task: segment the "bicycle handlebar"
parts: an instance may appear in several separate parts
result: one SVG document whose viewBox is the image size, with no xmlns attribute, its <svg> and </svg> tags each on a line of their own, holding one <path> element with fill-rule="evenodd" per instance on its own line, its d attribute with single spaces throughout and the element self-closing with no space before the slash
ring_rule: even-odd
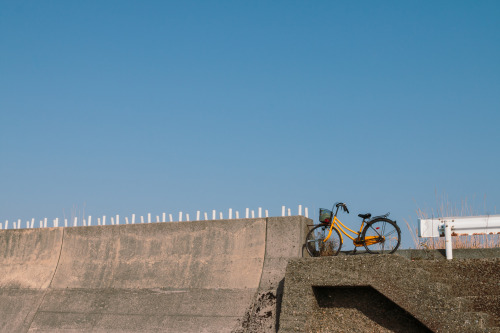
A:
<svg viewBox="0 0 500 333">
<path fill-rule="evenodd" d="M 338 209 L 339 208 L 341 207 L 345 212 L 349 214 L 349 211 L 345 203 L 340 202 L 335 205 Z"/>
</svg>

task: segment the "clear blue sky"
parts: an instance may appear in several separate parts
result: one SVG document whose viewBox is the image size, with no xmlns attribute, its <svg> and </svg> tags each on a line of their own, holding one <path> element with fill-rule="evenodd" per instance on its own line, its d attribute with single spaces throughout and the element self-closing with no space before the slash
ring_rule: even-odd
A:
<svg viewBox="0 0 500 333">
<path fill-rule="evenodd" d="M 263 207 L 278 216 L 282 206 L 330 207 L 334 201 L 346 201 L 352 213 L 341 218 L 351 226 L 358 225 L 357 213 L 381 214 L 391 210 L 391 216 L 403 224 L 404 218 L 416 224 L 416 206 L 436 208 L 436 195 L 446 194 L 453 205 L 466 198 L 483 213 L 500 213 L 500 1 L 12 1 L 0 0 L 0 221 L 63 217 L 75 207 L 92 215 L 167 213 L 238 209 Z M 405 226 L 405 246 L 412 245 Z"/>
</svg>

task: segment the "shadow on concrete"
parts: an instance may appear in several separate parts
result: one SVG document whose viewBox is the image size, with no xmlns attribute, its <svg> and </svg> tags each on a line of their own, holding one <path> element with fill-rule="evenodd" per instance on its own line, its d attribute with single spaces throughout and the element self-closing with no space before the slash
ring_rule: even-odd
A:
<svg viewBox="0 0 500 333">
<path fill-rule="evenodd" d="M 277 297 L 276 302 L 276 306 L 275 327 L 277 333 L 279 330 L 279 322 L 280 318 L 282 301 L 283 297 L 284 287 L 284 283 L 285 279 L 284 278 L 279 282 L 276 295 Z"/>
<path fill-rule="evenodd" d="M 314 286 L 313 290 L 318 306 L 313 316 L 319 322 L 327 320 L 336 324 L 332 331 L 348 331 L 369 328 L 375 332 L 432 332 L 431 330 L 403 309 L 372 287 L 368 286 L 342 287 L 318 287 Z"/>
</svg>

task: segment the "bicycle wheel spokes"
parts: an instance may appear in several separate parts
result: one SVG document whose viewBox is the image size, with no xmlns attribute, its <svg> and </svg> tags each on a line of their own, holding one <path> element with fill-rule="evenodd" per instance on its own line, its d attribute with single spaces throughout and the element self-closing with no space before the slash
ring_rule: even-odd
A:
<svg viewBox="0 0 500 333">
<path fill-rule="evenodd" d="M 387 253 L 392 253 L 400 246 L 400 229 L 394 222 L 388 219 L 381 219 L 370 222 L 365 228 L 363 232 L 363 236 L 366 250 L 371 253 L 378 253 L 382 254 Z"/>
<path fill-rule="evenodd" d="M 306 240 L 306 248 L 310 255 L 314 257 L 323 256 L 333 256 L 337 255 L 340 250 L 341 243 L 340 242 L 340 236 L 334 228 L 330 237 L 325 243 L 324 239 L 328 236 L 329 231 L 328 227 L 321 226 L 317 226 L 308 233 Z"/>
</svg>

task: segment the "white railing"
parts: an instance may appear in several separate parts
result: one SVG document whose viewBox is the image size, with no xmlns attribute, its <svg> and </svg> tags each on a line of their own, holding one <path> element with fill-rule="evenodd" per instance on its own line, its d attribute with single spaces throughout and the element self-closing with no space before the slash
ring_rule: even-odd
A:
<svg viewBox="0 0 500 333">
<path fill-rule="evenodd" d="M 153 215 L 149 212 L 146 216 L 142 215 L 136 220 L 136 214 L 132 214 L 130 217 L 126 216 L 124 218 L 125 223 L 120 219 L 120 215 L 109 216 L 109 221 L 106 215 L 94 219 L 91 215 L 79 218 L 75 216 L 70 218 L 58 218 L 52 219 L 52 226 L 48 225 L 48 218 L 42 218 L 37 225 L 34 218 L 23 223 L 22 219 L 17 219 L 10 224 L 8 219 L 3 223 L 0 222 L 0 230 L 5 229 L 37 228 L 58 227 L 96 226 L 148 223 L 160 223 L 167 222 L 167 213 L 164 212 L 159 215 Z M 212 210 L 211 215 L 204 211 L 202 215 L 198 209 L 195 219 L 191 219 L 189 213 L 184 214 L 181 210 L 178 214 L 168 213 L 168 222 L 173 222 L 211 220 L 224 219 L 224 215 L 222 211 Z M 257 212 L 246 207 L 245 212 L 240 218 L 256 218 L 269 217 L 269 211 L 258 207 Z M 229 208 L 227 212 L 227 219 L 240 219 L 239 211 Z M 281 216 L 292 216 L 291 208 L 282 206 Z M 302 213 L 302 205 L 298 205 L 298 215 L 308 217 L 308 208 L 304 206 L 304 216 Z"/>
<path fill-rule="evenodd" d="M 482 216 L 450 217 L 445 217 L 426 219 L 419 219 L 419 237 L 445 237 L 445 241 L 446 255 L 447 259 L 452 259 L 452 236 L 473 235 L 477 235 L 500 234 L 500 215 L 486 215 Z"/>
</svg>

